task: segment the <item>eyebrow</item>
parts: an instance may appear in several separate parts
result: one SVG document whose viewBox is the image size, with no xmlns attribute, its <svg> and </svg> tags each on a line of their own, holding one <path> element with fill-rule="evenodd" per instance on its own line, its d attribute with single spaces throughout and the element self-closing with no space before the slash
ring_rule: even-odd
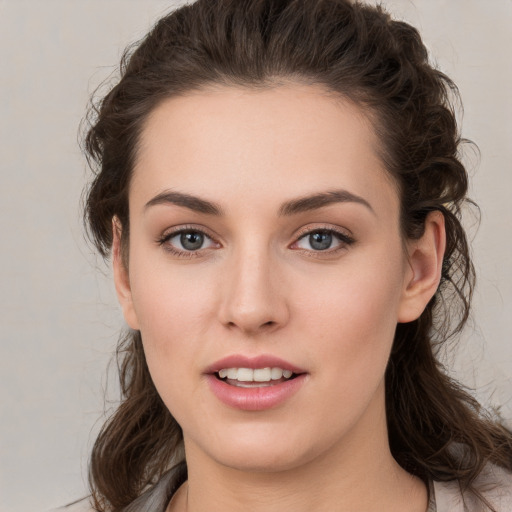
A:
<svg viewBox="0 0 512 512">
<path fill-rule="evenodd" d="M 284 216 L 289 216 L 304 212 L 313 210 L 337 203 L 356 203 L 364 206 L 373 213 L 375 213 L 370 203 L 361 197 L 345 190 L 332 190 L 307 196 L 289 201 L 283 204 L 279 211 L 279 215 Z"/>
<path fill-rule="evenodd" d="M 345 190 L 331 190 L 310 195 L 291 200 L 283 203 L 279 209 L 279 216 L 291 216 L 296 214 L 314 210 L 337 203 L 356 203 L 364 206 L 373 213 L 375 213 L 370 203 L 361 197 Z M 164 191 L 153 198 L 145 204 L 145 210 L 152 206 L 163 204 L 172 204 L 184 207 L 199 213 L 216 216 L 223 216 L 223 209 L 216 203 L 188 194 L 174 191 Z"/>
<path fill-rule="evenodd" d="M 209 215 L 220 216 L 223 214 L 222 208 L 214 202 L 208 201 L 192 195 L 173 191 L 164 191 L 156 196 L 146 203 L 144 208 L 146 211 L 149 207 L 162 204 L 172 204 L 185 207 L 193 211 Z"/>
</svg>

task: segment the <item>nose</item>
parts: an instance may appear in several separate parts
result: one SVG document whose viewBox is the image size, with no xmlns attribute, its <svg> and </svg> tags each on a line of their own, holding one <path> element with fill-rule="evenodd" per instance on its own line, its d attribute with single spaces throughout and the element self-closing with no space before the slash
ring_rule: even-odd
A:
<svg viewBox="0 0 512 512">
<path fill-rule="evenodd" d="M 260 333 L 268 333 L 278 329 L 286 324 L 289 318 L 289 309 L 286 299 L 286 289 L 283 276 L 278 264 L 267 249 L 257 249 L 253 248 L 242 250 L 227 263 L 229 267 L 221 278 L 221 296 L 219 312 L 219 321 L 230 329 L 238 329 L 247 335 L 256 335 Z"/>
</svg>

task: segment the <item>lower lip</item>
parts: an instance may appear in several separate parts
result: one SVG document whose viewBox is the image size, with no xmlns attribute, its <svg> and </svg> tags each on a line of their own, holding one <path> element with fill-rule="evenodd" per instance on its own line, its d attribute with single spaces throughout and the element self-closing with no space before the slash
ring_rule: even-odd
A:
<svg viewBox="0 0 512 512">
<path fill-rule="evenodd" d="M 279 406 L 297 392 L 304 382 L 307 374 L 299 375 L 293 379 L 273 385 L 250 388 L 244 388 L 231 385 L 210 374 L 206 376 L 210 388 L 216 397 L 222 402 L 228 406 L 242 410 L 251 411 L 259 411 L 273 408 Z"/>
</svg>

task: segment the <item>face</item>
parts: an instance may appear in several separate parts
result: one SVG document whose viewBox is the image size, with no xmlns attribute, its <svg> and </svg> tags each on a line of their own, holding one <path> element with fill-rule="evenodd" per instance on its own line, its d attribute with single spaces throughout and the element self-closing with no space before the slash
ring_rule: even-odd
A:
<svg viewBox="0 0 512 512">
<path fill-rule="evenodd" d="M 235 468 L 258 470 L 292 468 L 346 449 L 354 439 L 381 439 L 385 425 L 383 379 L 397 322 L 407 315 L 408 288 L 413 275 L 399 230 L 399 201 L 395 187 L 376 154 L 377 142 L 370 123 L 358 108 L 313 86 L 289 85 L 261 91 L 224 87 L 208 89 L 168 100 L 156 108 L 145 125 L 129 194 L 130 214 L 129 268 L 125 273 L 117 260 L 117 288 L 128 324 L 141 332 L 148 365 L 159 394 L 184 431 L 186 454 Z"/>
</svg>

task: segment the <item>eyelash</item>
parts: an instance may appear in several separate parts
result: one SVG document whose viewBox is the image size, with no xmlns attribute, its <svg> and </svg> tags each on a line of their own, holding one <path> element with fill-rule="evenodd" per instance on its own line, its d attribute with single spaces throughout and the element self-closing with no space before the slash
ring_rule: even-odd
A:
<svg viewBox="0 0 512 512">
<path fill-rule="evenodd" d="M 298 234 L 296 239 L 292 245 L 296 244 L 301 240 L 313 234 L 322 232 L 332 234 L 341 244 L 333 249 L 319 250 L 318 251 L 299 248 L 294 249 L 308 256 L 313 257 L 331 256 L 341 251 L 354 244 L 356 240 L 351 236 L 346 233 L 331 226 L 322 226 L 318 227 L 305 229 Z M 185 226 L 166 233 L 157 239 L 158 245 L 163 247 L 168 252 L 176 257 L 185 258 L 189 258 L 200 257 L 203 249 L 199 249 L 195 251 L 185 251 L 178 249 L 167 242 L 178 235 L 185 233 L 199 233 L 211 240 L 213 242 L 218 244 L 214 237 L 201 228 L 193 226 Z"/>
<path fill-rule="evenodd" d="M 301 240 L 315 233 L 327 233 L 332 235 L 339 241 L 339 245 L 333 249 L 319 250 L 312 250 L 297 248 L 297 250 L 309 257 L 313 257 L 317 258 L 328 257 L 335 255 L 341 251 L 345 250 L 357 241 L 352 236 L 342 231 L 331 226 L 320 226 L 313 228 L 307 228 L 299 232 L 296 241 L 291 245 L 295 245 Z"/>
<path fill-rule="evenodd" d="M 185 233 L 199 233 L 213 241 L 214 243 L 218 243 L 211 235 L 201 228 L 193 226 L 184 226 L 164 234 L 160 237 L 157 240 L 158 245 L 162 246 L 164 250 L 177 257 L 186 258 L 192 258 L 201 256 L 200 249 L 196 251 L 184 251 L 176 248 L 167 242 L 178 235 Z"/>
</svg>

